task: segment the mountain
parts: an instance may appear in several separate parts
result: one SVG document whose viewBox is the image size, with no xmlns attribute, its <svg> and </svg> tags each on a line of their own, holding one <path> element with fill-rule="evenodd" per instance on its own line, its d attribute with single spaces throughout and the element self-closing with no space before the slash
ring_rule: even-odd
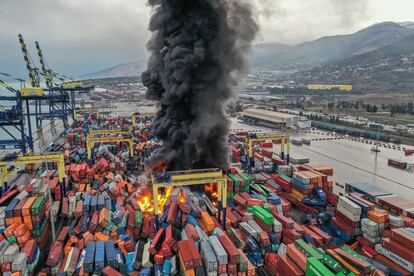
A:
<svg viewBox="0 0 414 276">
<path fill-rule="evenodd" d="M 315 67 L 309 70 L 299 72 L 293 75 L 293 79 L 301 83 L 313 83 L 317 82 L 328 83 L 348 83 L 353 85 L 360 91 L 371 91 L 375 90 L 381 92 L 396 90 L 409 92 L 414 90 L 414 35 L 403 38 L 392 43 L 370 52 L 347 58 L 325 65 Z"/>
<path fill-rule="evenodd" d="M 414 35 L 414 22 L 403 22 L 399 23 L 389 22 L 383 22 L 371 26 L 352 34 L 323 37 L 315 40 L 306 42 L 296 45 L 290 45 L 279 43 L 267 43 L 254 45 L 249 60 L 253 70 L 257 71 L 270 70 L 276 72 L 278 78 L 288 79 L 294 74 L 300 72 L 306 72 L 312 68 L 330 65 L 343 60 L 355 58 L 355 62 L 360 61 L 360 57 L 368 53 L 374 52 L 407 37 Z M 102 78 L 115 77 L 138 76 L 146 69 L 146 60 L 140 60 L 138 61 L 114 66 L 99 72 L 83 76 L 85 78 Z M 300 80 L 303 76 L 297 76 Z"/>
<path fill-rule="evenodd" d="M 138 60 L 138 61 L 116 65 L 98 72 L 93 73 L 82 76 L 83 79 L 96 79 L 105 78 L 126 77 L 135 77 L 140 76 L 143 71 L 146 70 L 147 62 L 147 60 Z"/>
<path fill-rule="evenodd" d="M 296 66 L 298 71 L 308 69 L 312 67 L 325 64 L 375 50 L 410 35 L 414 34 L 414 29 L 410 28 L 411 24 L 406 23 L 399 24 L 392 22 L 385 22 L 376 24 L 352 34 L 324 37 L 311 41 L 302 43 L 294 46 L 290 46 L 277 43 L 274 44 L 270 43 L 263 45 L 255 45 L 250 61 L 252 65 L 255 69 L 270 68 L 277 68 L 281 66 L 292 65 Z"/>
</svg>

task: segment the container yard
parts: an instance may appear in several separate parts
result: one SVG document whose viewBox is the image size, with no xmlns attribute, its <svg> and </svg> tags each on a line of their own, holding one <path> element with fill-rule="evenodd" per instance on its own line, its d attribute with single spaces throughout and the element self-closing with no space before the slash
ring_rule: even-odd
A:
<svg viewBox="0 0 414 276">
<path fill-rule="evenodd" d="M 254 276 L 319 276 L 414 275 L 414 195 L 412 149 L 386 144 L 382 138 L 381 148 L 367 137 L 363 138 L 306 128 L 310 121 L 259 107 L 244 111 L 245 123 L 237 121 L 245 106 L 230 107 L 234 89 L 247 74 L 247 55 L 259 31 L 254 10 L 246 1 L 147 1 L 147 8 L 152 9 L 149 29 L 153 33 L 147 45 L 149 56 L 146 69 L 139 78 L 129 77 L 123 82 L 117 79 L 78 81 L 52 71 L 37 40 L 35 44 L 40 65 L 37 69 L 21 33 L 18 37 L 29 81 L 0 72 L 1 76 L 20 82 L 20 88 L 0 80 L 0 85 L 7 90 L 0 100 L 11 103 L 0 115 L 0 129 L 6 131 L 0 142 L 0 275 L 20 276 L 33 275 L 175 276 Z"/>
<path fill-rule="evenodd" d="M 414 216 L 414 203 L 366 182 L 347 182 L 342 197 L 334 193 L 332 177 L 337 172 L 330 166 L 319 164 L 291 164 L 286 137 L 276 133 L 261 132 L 253 135 L 249 132 L 231 132 L 228 137 L 232 163 L 228 170 L 210 169 L 171 172 L 167 171 L 154 172 L 149 175 L 141 170 L 142 161 L 159 143 L 153 136 L 150 118 L 140 117 L 132 124 L 132 117 L 116 117 L 96 118 L 96 113 L 85 113 L 60 135 L 41 161 L 26 165 L 24 172 L 15 182 L 3 186 L 4 194 L 0 201 L 1 249 L 1 269 L 4 275 L 16 273 L 39 275 L 86 275 L 100 272 L 104 275 L 305 275 L 411 275 L 414 271 L 411 243 L 414 244 L 413 220 Z M 64 161 L 64 178 L 59 174 L 59 162 L 51 162 L 58 154 Z M 11 166 L 25 158 L 20 156 L 7 156 L 6 166 Z M 88 157 L 88 137 L 100 140 L 91 149 L 91 156 Z M 286 152 L 274 152 L 283 140 Z M 253 136 L 252 153 L 249 157 L 249 142 Z M 132 156 L 127 138 L 134 142 Z"/>
</svg>

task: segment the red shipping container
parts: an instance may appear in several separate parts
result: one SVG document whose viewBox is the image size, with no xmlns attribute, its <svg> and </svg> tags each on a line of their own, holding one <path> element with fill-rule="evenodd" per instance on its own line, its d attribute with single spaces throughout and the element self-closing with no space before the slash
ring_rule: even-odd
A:
<svg viewBox="0 0 414 276">
<path fill-rule="evenodd" d="M 412 263 L 414 263 L 414 249 L 411 248 L 404 244 L 402 244 L 394 240 L 390 240 L 389 238 L 383 238 L 382 241 L 382 246 L 392 252 L 396 254 L 402 258 Z"/>
<path fill-rule="evenodd" d="M 408 235 L 399 229 L 392 229 L 390 233 L 390 238 L 405 245 L 410 248 L 414 248 L 414 240 L 413 236 Z"/>
<path fill-rule="evenodd" d="M 250 199 L 247 200 L 247 206 L 253 206 L 258 205 L 262 207 L 263 207 L 264 203 L 262 200 L 250 198 Z"/>
<path fill-rule="evenodd" d="M 306 271 L 306 262 L 307 258 L 305 254 L 296 247 L 297 246 L 293 244 L 289 244 L 288 246 L 287 244 L 287 255 L 291 260 L 295 260 L 294 261 L 302 271 Z"/>
<path fill-rule="evenodd" d="M 229 265 L 230 264 L 235 264 L 239 263 L 240 259 L 240 255 L 238 251 L 234 246 L 232 242 L 227 238 L 228 237 L 224 235 L 222 236 L 218 236 L 218 238 L 220 242 L 224 248 L 228 256 Z"/>
<path fill-rule="evenodd" d="M 292 261 L 286 256 L 284 256 L 280 254 L 278 254 L 278 258 L 279 266 L 278 264 L 279 272 L 281 273 L 285 273 L 280 275 L 299 276 L 300 276 L 304 275 L 303 271 Z"/>
<path fill-rule="evenodd" d="M 399 265 L 395 263 L 386 257 L 382 255 L 377 255 L 375 259 L 375 261 L 376 261 L 388 267 L 389 267 L 405 276 L 410 276 L 411 274 L 411 273 Z"/>
</svg>

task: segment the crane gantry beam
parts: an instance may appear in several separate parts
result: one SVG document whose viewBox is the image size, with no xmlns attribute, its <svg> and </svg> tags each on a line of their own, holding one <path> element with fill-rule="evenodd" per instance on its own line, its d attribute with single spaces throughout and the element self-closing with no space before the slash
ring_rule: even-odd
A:
<svg viewBox="0 0 414 276">
<path fill-rule="evenodd" d="M 160 213 L 158 209 L 158 194 L 160 188 L 171 187 L 176 187 L 211 184 L 212 183 L 217 183 L 218 187 L 218 222 L 222 224 L 224 230 L 226 227 L 226 219 L 227 197 L 227 178 L 220 169 L 203 169 L 199 170 L 175 171 L 168 171 L 160 174 L 159 176 L 155 175 L 151 175 L 151 176 L 155 222 L 158 230 L 159 224 L 158 217 Z"/>
<path fill-rule="evenodd" d="M 136 120 L 139 119 L 141 120 L 145 118 L 153 118 L 157 115 L 156 114 L 155 112 L 141 112 L 137 114 L 133 114 L 131 117 L 131 121 L 133 126 L 136 124 Z"/>
<path fill-rule="evenodd" d="M 92 155 L 92 149 L 96 143 L 114 143 L 123 142 L 128 143 L 131 158 L 133 155 L 134 157 L 134 143 L 132 138 L 128 138 L 110 137 L 99 137 L 95 138 L 95 137 L 88 136 L 86 140 L 87 153 L 88 159 L 91 159 Z"/>
<path fill-rule="evenodd" d="M 14 159 L 9 161 L 0 161 L 0 192 L 7 191 L 8 187 L 8 179 L 11 174 L 14 170 L 13 167 L 20 164 L 28 164 L 51 163 L 57 163 L 59 181 L 61 188 L 62 193 L 66 194 L 64 182 L 65 174 L 65 169 L 64 154 L 62 153 L 60 154 L 53 154 L 31 155 L 26 155 L 18 156 Z"/>
<path fill-rule="evenodd" d="M 118 130 L 102 129 L 94 130 L 96 129 L 91 129 L 89 130 L 89 134 L 92 138 L 93 137 L 96 135 L 125 135 L 123 136 L 131 135 L 131 131 L 123 130 Z"/>
<path fill-rule="evenodd" d="M 270 132 L 265 132 L 263 133 L 248 133 L 247 138 L 245 142 L 246 150 L 246 160 L 248 169 L 251 170 L 254 161 L 253 156 L 253 147 L 256 142 L 273 141 L 281 141 L 281 156 L 282 160 L 285 160 L 285 148 L 286 146 L 287 153 L 286 160 L 288 165 L 289 164 L 291 144 L 290 140 L 290 136 L 282 133 Z"/>
</svg>

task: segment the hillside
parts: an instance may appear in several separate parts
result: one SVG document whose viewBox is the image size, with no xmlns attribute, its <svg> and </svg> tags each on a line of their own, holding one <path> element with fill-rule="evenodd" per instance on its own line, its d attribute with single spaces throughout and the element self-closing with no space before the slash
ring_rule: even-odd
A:
<svg viewBox="0 0 414 276">
<path fill-rule="evenodd" d="M 393 22 L 385 22 L 370 26 L 353 34 L 336 36 L 323 37 L 309 42 L 305 42 L 295 46 L 290 46 L 278 43 L 273 44 L 271 43 L 255 46 L 251 58 L 251 64 L 255 69 L 268 68 L 275 68 L 286 65 L 296 65 L 298 71 L 308 69 L 312 67 L 325 64 L 350 57 L 359 54 L 373 51 L 407 36 L 414 34 L 414 30 Z"/>
<path fill-rule="evenodd" d="M 398 65 L 397 58 L 398 54 L 407 55 L 414 53 L 412 49 L 414 32 L 414 22 L 408 22 L 397 23 L 391 22 L 383 22 L 366 28 L 352 34 L 324 37 L 311 41 L 292 46 L 280 43 L 268 43 L 255 45 L 249 58 L 252 70 L 256 72 L 265 71 L 270 71 L 277 80 L 289 80 L 293 78 L 301 83 L 316 82 L 336 82 L 351 83 L 369 91 L 371 84 L 376 89 L 387 89 L 391 87 L 398 87 L 395 82 L 410 83 L 410 71 Z M 114 66 L 105 70 L 84 76 L 82 78 L 102 78 L 139 76 L 146 69 L 146 59 Z M 375 65 L 375 61 L 381 60 L 379 64 L 383 64 L 388 56 L 393 57 L 388 69 L 383 71 L 384 65 Z M 380 78 L 379 82 L 374 85 L 375 78 Z M 384 78 L 383 73 L 391 74 Z M 411 83 L 403 87 L 411 87 Z M 385 84 L 383 79 L 390 82 Z"/>
<path fill-rule="evenodd" d="M 129 77 L 135 77 L 140 76 L 142 72 L 146 69 L 147 64 L 147 60 L 139 60 L 139 61 L 122 64 L 110 67 L 101 71 L 90 74 L 88 74 L 81 77 L 84 79 L 94 79 L 106 78 Z"/>
<path fill-rule="evenodd" d="M 348 58 L 322 66 L 318 66 L 306 71 L 297 73 L 292 77 L 297 81 L 303 83 L 317 82 L 332 83 L 348 83 L 352 84 L 358 89 L 362 91 L 369 91 L 376 90 L 380 92 L 393 90 L 404 91 L 414 91 L 414 35 L 401 39 L 391 44 L 370 52 Z"/>
</svg>

